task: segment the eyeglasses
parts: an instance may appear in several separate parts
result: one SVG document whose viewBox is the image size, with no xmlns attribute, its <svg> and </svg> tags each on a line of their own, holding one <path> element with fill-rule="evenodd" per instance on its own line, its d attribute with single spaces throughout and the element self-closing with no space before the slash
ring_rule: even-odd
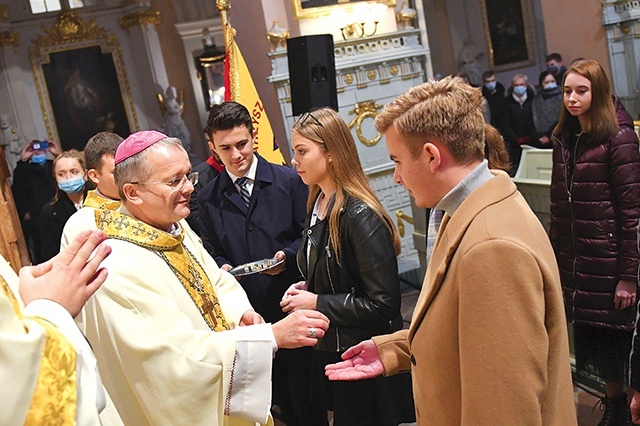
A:
<svg viewBox="0 0 640 426">
<path fill-rule="evenodd" d="M 146 185 L 152 185 L 163 184 L 168 186 L 174 190 L 181 189 L 187 181 L 191 183 L 191 185 L 195 185 L 198 183 L 198 179 L 199 173 L 197 172 L 191 172 L 181 177 L 178 177 L 168 182 L 161 182 L 157 181 L 153 182 L 129 182 L 133 184 Z"/>
<path fill-rule="evenodd" d="M 323 124 L 310 112 L 306 112 L 300 119 L 300 125 L 304 125 L 306 121 L 310 118 L 313 119 L 314 122 L 321 127 L 323 127 Z"/>
</svg>

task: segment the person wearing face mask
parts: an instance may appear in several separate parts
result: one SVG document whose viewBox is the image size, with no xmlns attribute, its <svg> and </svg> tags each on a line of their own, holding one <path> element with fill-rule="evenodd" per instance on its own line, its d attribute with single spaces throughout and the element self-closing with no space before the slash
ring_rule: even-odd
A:
<svg viewBox="0 0 640 426">
<path fill-rule="evenodd" d="M 548 71 L 543 71 L 539 77 L 540 90 L 535 96 L 532 106 L 532 112 L 536 136 L 532 141 L 530 145 L 540 148 L 552 148 L 551 137 L 552 132 L 558 122 L 558 120 L 562 106 L 562 91 L 558 85 L 554 75 Z"/>
<path fill-rule="evenodd" d="M 53 162 L 53 171 L 57 186 L 56 193 L 52 201 L 42 207 L 38 225 L 40 233 L 42 258 L 46 261 L 60 252 L 60 243 L 64 227 L 69 218 L 82 207 L 85 196 L 86 170 L 83 153 L 73 149 L 61 153 Z"/>
<path fill-rule="evenodd" d="M 504 135 L 505 125 L 506 107 L 505 88 L 497 79 L 495 72 L 491 70 L 483 72 L 482 78 L 483 80 L 482 94 L 488 105 L 491 119 L 490 124 L 497 129 Z"/>
<path fill-rule="evenodd" d="M 558 53 L 550 53 L 545 59 L 547 65 L 547 69 L 555 78 L 559 85 L 562 81 L 566 71 L 566 67 L 563 65 L 563 61 L 562 56 Z"/>
<path fill-rule="evenodd" d="M 509 171 L 510 176 L 514 176 L 517 170 L 520 161 L 522 150 L 520 145 L 530 145 L 535 137 L 535 131 L 533 122 L 532 107 L 534 96 L 534 92 L 528 83 L 528 77 L 523 74 L 517 74 L 512 78 L 511 85 L 507 92 L 506 105 L 506 115 L 505 128 L 503 133 L 511 161 L 512 167 Z"/>
<path fill-rule="evenodd" d="M 23 147 L 20 158 L 15 168 L 12 186 L 12 191 L 20 221 L 23 234 L 29 250 L 30 260 L 34 263 L 41 263 L 43 260 L 41 252 L 40 236 L 38 226 L 38 222 L 42 207 L 54 198 L 56 191 L 56 182 L 53 175 L 53 161 L 47 158 L 48 152 L 55 157 L 61 153 L 55 141 L 48 141 L 46 149 L 33 149 L 37 148 L 44 148 L 43 144 L 38 146 L 36 140 Z"/>
</svg>

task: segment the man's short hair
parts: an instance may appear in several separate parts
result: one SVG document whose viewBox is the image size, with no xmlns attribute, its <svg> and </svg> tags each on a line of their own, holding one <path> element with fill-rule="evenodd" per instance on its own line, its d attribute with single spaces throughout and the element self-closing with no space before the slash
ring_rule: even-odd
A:
<svg viewBox="0 0 640 426">
<path fill-rule="evenodd" d="M 392 124 L 396 131 L 407 138 L 410 150 L 415 158 L 419 157 L 423 145 L 428 141 L 435 141 L 443 144 L 459 164 L 465 165 L 484 157 L 484 130 L 485 122 L 483 116 L 484 99 L 480 89 L 471 87 L 459 78 L 448 76 L 439 81 L 430 81 L 412 88 L 389 103 L 375 120 L 375 127 L 384 134 Z"/>
<path fill-rule="evenodd" d="M 492 70 L 488 70 L 484 72 L 483 71 L 482 77 L 483 81 L 487 79 L 495 76 L 496 75 L 494 71 Z"/>
<path fill-rule="evenodd" d="M 562 62 L 562 56 L 558 53 L 557 53 L 553 52 L 555 53 L 551 53 L 545 57 L 545 62 L 549 63 L 547 62 L 554 60 L 557 62 Z"/>
<path fill-rule="evenodd" d="M 102 157 L 105 155 L 115 156 L 118 145 L 123 141 L 122 137 L 114 133 L 108 132 L 100 132 L 89 139 L 84 149 L 84 154 L 87 169 L 93 169 L 98 170 L 102 165 Z"/>
<path fill-rule="evenodd" d="M 211 134 L 217 131 L 224 130 L 230 130 L 240 126 L 246 127 L 252 136 L 253 134 L 253 125 L 251 117 L 246 107 L 239 103 L 232 101 L 228 101 L 213 107 L 210 111 L 206 125 L 210 130 Z"/>
<path fill-rule="evenodd" d="M 148 148 L 134 155 L 123 160 L 114 166 L 114 178 L 121 200 L 126 200 L 123 190 L 124 184 L 134 182 L 145 182 L 153 172 L 153 170 L 147 159 L 149 151 L 159 146 L 176 147 L 184 148 L 179 138 L 168 137 L 160 140 Z"/>
</svg>

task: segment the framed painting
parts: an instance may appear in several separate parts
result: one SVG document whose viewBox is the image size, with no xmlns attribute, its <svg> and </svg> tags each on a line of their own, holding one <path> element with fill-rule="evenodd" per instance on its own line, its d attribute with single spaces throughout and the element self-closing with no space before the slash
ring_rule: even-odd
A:
<svg viewBox="0 0 640 426">
<path fill-rule="evenodd" d="M 87 22 L 70 11 L 60 14 L 53 28 L 44 28 L 45 34 L 38 37 L 30 48 L 30 59 L 47 129 L 48 138 L 58 142 L 63 150 L 74 149 L 83 150 L 89 138 L 101 131 L 110 131 L 125 137 L 139 128 L 119 45 L 117 38 L 94 24 L 93 20 Z"/>
<path fill-rule="evenodd" d="M 532 34 L 529 7 L 527 0 L 481 0 L 481 9 L 489 67 L 496 71 L 501 71 L 529 66 L 535 64 L 535 56 L 532 41 Z"/>
<path fill-rule="evenodd" d="M 291 0 L 295 16 L 297 19 L 304 18 L 312 18 L 330 14 L 335 7 L 346 6 L 354 3 L 367 1 L 370 2 L 386 4 L 388 6 L 395 6 L 396 0 L 319 0 Z"/>
</svg>

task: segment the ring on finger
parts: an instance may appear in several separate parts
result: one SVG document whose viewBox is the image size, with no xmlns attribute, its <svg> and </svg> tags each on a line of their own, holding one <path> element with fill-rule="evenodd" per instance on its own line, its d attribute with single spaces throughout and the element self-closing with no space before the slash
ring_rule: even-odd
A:
<svg viewBox="0 0 640 426">
<path fill-rule="evenodd" d="M 317 338 L 317 332 L 315 327 L 310 327 L 308 333 L 308 337 L 311 338 Z"/>
</svg>

